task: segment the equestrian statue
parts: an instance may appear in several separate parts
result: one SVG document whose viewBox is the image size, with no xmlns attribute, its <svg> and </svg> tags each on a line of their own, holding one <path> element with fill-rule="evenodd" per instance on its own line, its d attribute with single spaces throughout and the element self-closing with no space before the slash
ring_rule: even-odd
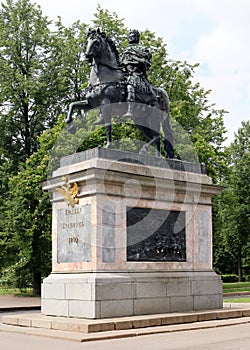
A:
<svg viewBox="0 0 250 350">
<path fill-rule="evenodd" d="M 107 148 L 111 147 L 112 143 L 112 116 L 117 115 L 122 118 L 131 118 L 140 131 L 146 136 L 149 142 L 144 145 L 139 153 L 145 155 L 150 145 L 156 145 L 156 156 L 161 157 L 160 147 L 161 133 L 161 127 L 163 132 L 163 143 L 166 157 L 171 158 L 175 158 L 173 144 L 174 136 L 171 128 L 169 114 L 169 100 L 167 92 L 163 89 L 154 86 L 148 81 L 147 74 L 151 64 L 151 54 L 148 48 L 140 44 L 140 33 L 136 30 L 131 30 L 128 35 L 128 40 L 129 44 L 120 57 L 115 44 L 105 33 L 98 30 L 89 30 L 87 39 L 85 57 L 92 65 L 87 88 L 85 92 L 85 100 L 70 103 L 66 123 L 70 124 L 74 110 L 77 109 L 86 112 L 94 108 L 98 108 L 100 112 L 100 119 L 93 124 L 98 125 L 105 125 L 107 136 Z"/>
</svg>

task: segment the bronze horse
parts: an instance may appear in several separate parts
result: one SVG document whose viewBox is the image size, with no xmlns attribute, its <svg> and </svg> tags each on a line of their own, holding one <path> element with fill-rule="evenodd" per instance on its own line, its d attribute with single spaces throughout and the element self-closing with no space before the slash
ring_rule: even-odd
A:
<svg viewBox="0 0 250 350">
<path fill-rule="evenodd" d="M 98 29 L 89 32 L 86 47 L 85 56 L 92 64 L 89 80 L 85 95 L 86 100 L 72 102 L 69 107 L 66 123 L 69 124 L 72 120 L 72 116 L 75 109 L 81 110 L 85 112 L 98 107 L 105 125 L 107 136 L 107 148 L 111 147 L 112 143 L 112 115 L 122 116 L 127 108 L 126 97 L 127 99 L 126 78 L 126 74 L 122 68 L 119 61 L 119 54 L 113 41 Z M 135 101 L 133 109 L 133 121 L 138 128 L 150 141 L 142 147 L 139 153 L 144 155 L 153 143 L 156 147 L 156 156 L 160 157 L 160 132 L 162 127 L 164 135 L 163 143 L 166 156 L 170 158 L 175 158 L 173 147 L 173 132 L 170 125 L 169 112 L 169 100 L 168 95 L 165 90 L 152 86 L 152 90 L 157 97 L 157 104 L 153 107 L 148 104 L 147 96 L 143 99 L 139 101 Z"/>
</svg>

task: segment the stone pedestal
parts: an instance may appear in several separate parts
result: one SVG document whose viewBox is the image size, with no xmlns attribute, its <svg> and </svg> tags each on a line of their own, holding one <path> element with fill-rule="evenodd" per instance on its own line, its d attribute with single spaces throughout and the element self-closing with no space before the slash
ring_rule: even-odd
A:
<svg viewBox="0 0 250 350">
<path fill-rule="evenodd" d="M 52 272 L 42 283 L 42 313 L 46 315 L 87 318 L 100 318 L 222 308 L 222 286 L 220 278 L 212 271 L 212 230 L 211 197 L 220 192 L 221 188 L 213 185 L 200 164 L 187 163 L 176 160 L 167 160 L 144 156 L 126 152 L 98 148 L 62 158 L 60 168 L 53 173 L 53 177 L 43 188 L 53 192 L 53 222 L 52 226 L 53 258 Z M 67 187 L 71 195 L 78 184 L 78 194 L 72 206 L 66 204 L 63 192 Z M 64 177 L 68 177 L 68 183 L 64 183 Z"/>
</svg>

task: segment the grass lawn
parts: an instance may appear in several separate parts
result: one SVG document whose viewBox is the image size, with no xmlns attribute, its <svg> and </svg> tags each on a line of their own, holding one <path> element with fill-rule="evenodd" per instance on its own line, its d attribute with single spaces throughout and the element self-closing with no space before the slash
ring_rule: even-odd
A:
<svg viewBox="0 0 250 350">
<path fill-rule="evenodd" d="M 249 292 L 250 295 L 250 282 L 237 282 L 233 283 L 223 283 L 223 292 L 224 294 L 228 293 Z"/>
<path fill-rule="evenodd" d="M 31 288 L 27 288 L 25 292 L 20 292 L 20 290 L 19 289 L 11 288 L 0 287 L 0 295 L 7 295 L 24 296 L 35 296 L 32 294 L 32 290 Z"/>
<path fill-rule="evenodd" d="M 227 299 L 223 301 L 226 303 L 250 303 L 250 298 L 236 298 L 232 299 Z"/>
</svg>

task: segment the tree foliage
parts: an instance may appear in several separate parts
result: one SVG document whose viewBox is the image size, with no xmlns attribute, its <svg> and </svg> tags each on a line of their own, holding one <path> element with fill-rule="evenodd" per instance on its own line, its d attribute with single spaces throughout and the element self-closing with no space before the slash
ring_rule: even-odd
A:
<svg viewBox="0 0 250 350">
<path fill-rule="evenodd" d="M 56 141 L 58 136 L 61 132 L 64 125 L 61 117 L 58 121 L 53 128 L 48 130 L 41 135 L 38 140 L 40 147 L 38 151 L 33 153 L 20 167 L 19 172 L 10 178 L 9 183 L 11 194 L 4 203 L 3 231 L 0 234 L 1 255 L 0 256 L 1 265 L 5 274 L 9 279 L 13 279 L 13 271 L 17 278 L 17 286 L 23 287 L 27 281 L 32 283 L 34 293 L 40 294 L 41 277 L 45 277 L 50 271 L 51 267 L 51 211 L 50 198 L 48 193 L 42 190 L 42 184 L 47 178 L 48 165 L 50 160 L 50 149 Z"/>
<path fill-rule="evenodd" d="M 55 24 L 57 30 L 53 34 L 51 42 L 50 61 L 50 65 L 55 68 L 55 61 L 56 63 L 56 69 L 54 74 L 59 83 L 61 93 L 60 96 L 60 105 L 61 107 L 60 112 L 66 112 L 66 109 L 69 103 L 76 100 L 81 100 L 83 97 L 83 91 L 87 84 L 87 78 L 89 74 L 90 68 L 84 58 L 85 45 L 87 37 L 87 25 L 77 21 L 70 27 L 64 27 L 60 18 L 60 16 Z"/>
<path fill-rule="evenodd" d="M 250 176 L 250 121 L 242 123 L 242 127 L 238 130 L 233 143 L 227 148 L 229 163 L 229 173 L 225 182 L 226 187 L 222 194 L 218 199 L 217 206 L 217 223 L 215 239 L 216 247 L 215 253 L 216 262 L 216 266 L 225 272 L 228 261 L 223 264 L 219 262 L 218 255 L 224 253 L 231 256 L 232 265 L 231 263 L 232 272 L 237 273 L 240 281 L 243 279 L 243 272 L 249 275 L 250 243 L 250 184 L 249 180 Z"/>
<path fill-rule="evenodd" d="M 6 152 L 6 158 L 10 157 L 15 160 L 18 158 L 24 160 L 32 154 L 37 148 L 37 136 L 43 131 L 45 120 L 50 125 L 52 125 L 48 111 L 51 104 L 51 95 L 50 86 L 54 84 L 50 77 L 50 73 L 48 69 L 47 60 L 49 49 L 49 32 L 48 28 L 49 22 L 46 17 L 43 17 L 40 9 L 35 7 L 27 0 L 20 0 L 16 2 L 8 0 L 2 6 L 0 13 L 0 60 L 1 64 L 0 77 L 1 85 L 0 100 L 2 105 L 1 118 L 1 130 L 3 130 L 2 147 Z"/>
</svg>

